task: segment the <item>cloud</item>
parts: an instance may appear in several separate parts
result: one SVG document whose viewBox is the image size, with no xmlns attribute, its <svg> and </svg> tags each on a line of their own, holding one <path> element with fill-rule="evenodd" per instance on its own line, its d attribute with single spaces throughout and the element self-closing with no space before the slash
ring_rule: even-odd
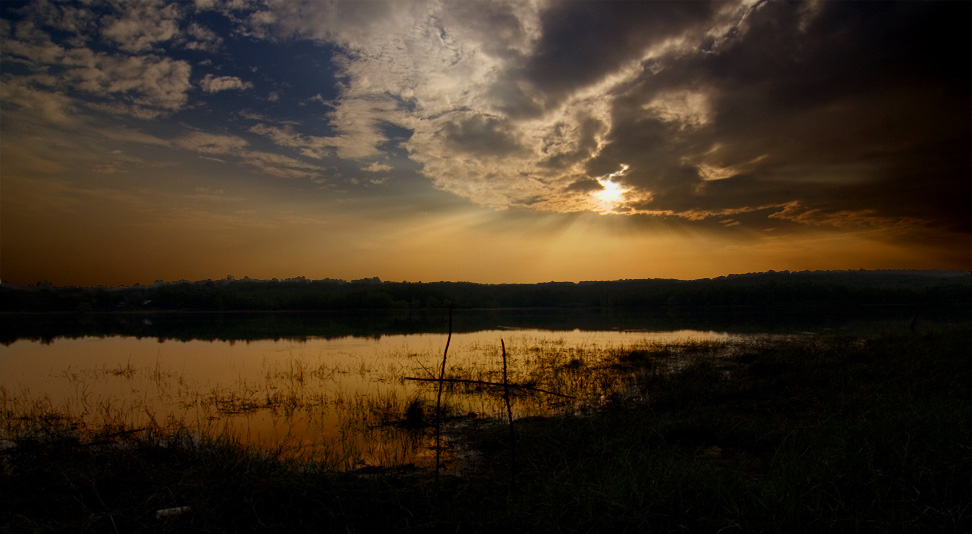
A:
<svg viewBox="0 0 972 534">
<path fill-rule="evenodd" d="M 948 202 L 945 191 L 968 191 L 969 161 L 960 146 L 969 142 L 967 80 L 959 81 L 957 64 L 938 61 L 943 49 L 958 49 L 958 27 L 948 22 L 950 8 L 942 4 L 818 4 L 811 14 L 784 3 L 767 3 L 755 9 L 725 38 L 700 37 L 698 49 L 673 48 L 644 61 L 638 75 L 611 89 L 611 122 L 598 153 L 585 163 L 589 176 L 603 173 L 622 161 L 633 168 L 623 181 L 626 186 L 652 194 L 650 204 L 632 204 L 630 213 L 667 211 L 685 217 L 799 202 L 801 217 L 791 210 L 772 218 L 764 215 L 762 227 L 783 220 L 804 226 L 867 224 L 890 227 L 969 220 L 969 203 Z M 934 38 L 925 33 L 934 26 L 942 29 Z M 909 201 L 901 202 L 902 191 L 909 191 Z"/>
<path fill-rule="evenodd" d="M 594 177 L 613 172 L 627 158 L 599 161 L 611 133 L 620 118 L 614 101 L 643 73 L 638 62 L 669 50 L 682 50 L 686 32 L 707 30 L 708 16 L 722 23 L 726 15 L 708 4 L 611 3 L 594 5 L 582 2 L 547 5 L 519 2 L 435 4 L 420 2 L 374 2 L 350 4 L 295 3 L 250 18 L 251 31 L 270 39 L 297 36 L 340 44 L 347 53 L 337 59 L 342 88 L 327 119 L 339 135 L 327 138 L 299 135 L 292 131 L 261 131 L 281 145 L 301 149 L 306 156 L 325 157 L 324 146 L 342 158 L 369 158 L 381 153 L 386 123 L 401 126 L 412 133 L 403 146 L 437 187 L 495 209 L 517 206 L 556 211 L 588 211 L 598 200 L 577 186 L 580 176 Z M 680 130 L 698 129 L 711 123 L 711 92 L 677 87 L 639 100 L 636 116 L 653 116 L 660 125 L 655 138 Z M 628 212 L 656 197 L 654 191 L 631 188 Z M 667 164 L 678 174 L 699 175 L 695 168 L 677 162 Z M 640 173 L 649 172 L 653 165 L 638 165 Z M 663 158 L 660 149 L 652 163 Z"/>
<path fill-rule="evenodd" d="M 392 170 L 392 168 L 390 165 L 373 162 L 365 167 L 360 168 L 364 171 L 375 173 L 380 172 L 384 172 Z"/>
<path fill-rule="evenodd" d="M 275 153 L 259 151 L 248 151 L 242 154 L 243 161 L 266 175 L 289 179 L 306 179 L 318 181 L 324 181 L 323 172 L 319 166 L 304 162 L 298 159 Z"/>
<path fill-rule="evenodd" d="M 4 60 L 21 61 L 36 73 L 42 73 L 47 79 L 42 83 L 34 83 L 35 89 L 48 88 L 55 94 L 80 93 L 96 98 L 81 101 L 98 109 L 150 118 L 182 108 L 188 102 L 190 67 L 187 62 L 155 53 L 137 54 L 151 50 L 152 44 L 170 39 L 176 34 L 177 5 L 157 2 L 126 3 L 124 14 L 110 13 L 99 17 L 94 10 L 37 2 L 27 6 L 24 18 L 2 36 Z M 118 54 L 113 50 L 96 50 L 88 44 L 96 27 L 101 27 L 101 36 L 124 52 Z M 66 34 L 56 43 L 52 38 L 51 30 Z M 13 75 L 4 74 L 5 81 L 9 83 Z"/>
<path fill-rule="evenodd" d="M 703 91 L 687 89 L 660 93 L 653 96 L 649 102 L 643 105 L 643 109 L 663 122 L 676 123 L 680 129 L 699 128 L 711 122 L 711 107 L 709 103 L 709 96 Z"/>
<path fill-rule="evenodd" d="M 204 154 L 216 155 L 227 154 L 238 154 L 250 144 L 247 141 L 237 136 L 215 134 L 199 131 L 195 131 L 180 137 L 174 140 L 172 145 Z"/>
<path fill-rule="evenodd" d="M 486 116 L 477 114 L 445 123 L 439 133 L 439 138 L 453 150 L 457 152 L 476 156 L 493 157 L 509 156 L 521 149 L 517 137 L 517 133 L 508 119 L 494 116 Z"/>
<path fill-rule="evenodd" d="M 117 15 L 108 15 L 101 19 L 101 36 L 113 42 L 120 48 L 128 52 L 141 52 L 150 51 L 156 43 L 170 40 L 179 33 L 179 4 L 165 2 L 161 0 L 136 0 L 121 4 L 125 9 L 124 13 Z"/>
<path fill-rule="evenodd" d="M 968 199 L 970 117 L 967 32 L 969 3 L 703 2 L 386 1 L 328 2 L 296 0 L 287 2 L 118 3 L 87 9 L 79 4 L 29 4 L 22 19 L 3 27 L 3 59 L 29 74 L 4 74 L 3 100 L 63 122 L 81 109 L 99 109 L 142 117 L 159 117 L 192 107 L 205 113 L 207 101 L 194 101 L 187 54 L 228 53 L 244 37 L 252 47 L 308 46 L 329 60 L 337 86 L 307 86 L 298 97 L 266 68 L 251 75 L 262 86 L 245 133 L 207 138 L 192 134 L 172 142 L 201 154 L 237 160 L 274 175 L 320 179 L 323 167 L 386 171 L 380 161 L 410 160 L 435 187 L 483 206 L 558 212 L 595 211 L 693 221 L 714 226 L 837 228 L 855 221 L 878 225 L 935 224 L 967 232 L 972 220 Z M 255 87 L 236 75 L 195 77 L 203 95 Z M 213 9 L 233 29 L 219 32 L 188 14 Z M 302 107 L 301 115 L 273 119 L 271 110 L 311 101 L 327 105 Z M 261 136 L 280 154 L 260 153 L 245 143 L 249 133 Z M 613 193 L 602 181 L 626 165 L 630 171 L 611 178 Z M 222 64 L 213 54 L 214 70 L 255 66 Z"/>
<path fill-rule="evenodd" d="M 711 2 L 560 2 L 552 4 L 539 15 L 542 35 L 526 62 L 517 73 L 545 96 L 548 103 L 559 102 L 563 95 L 598 82 L 623 68 L 627 62 L 641 60 L 651 47 L 707 23 L 713 9 Z"/>
<path fill-rule="evenodd" d="M 883 215 L 876 209 L 829 210 L 807 207 L 798 200 L 785 205 L 781 210 L 770 213 L 769 218 L 795 223 L 802 226 L 817 227 L 827 227 L 844 231 L 868 231 L 879 234 L 886 238 L 903 238 L 920 239 L 924 236 L 939 234 L 929 227 L 929 221 L 915 217 Z"/>
<path fill-rule="evenodd" d="M 338 135 L 328 140 L 327 144 L 336 148 L 338 157 L 346 159 L 361 159 L 373 157 L 380 154 L 380 146 L 388 140 L 381 129 L 384 124 L 391 121 L 399 114 L 397 103 L 386 95 L 368 94 L 344 99 L 340 105 L 326 116 Z"/>
<path fill-rule="evenodd" d="M 324 159 L 334 154 L 343 159 L 357 160 L 371 158 L 380 154 L 380 146 L 387 141 L 380 128 L 389 119 L 389 115 L 395 113 L 396 104 L 386 97 L 374 96 L 365 96 L 346 100 L 338 108 L 326 115 L 330 124 L 338 134 L 334 136 L 316 136 L 299 134 L 291 124 L 281 127 L 264 124 L 258 124 L 250 128 L 251 132 L 268 137 L 279 146 L 299 149 L 302 155 L 317 159 Z"/>
<path fill-rule="evenodd" d="M 214 156 L 228 157 L 250 166 L 264 175 L 290 179 L 311 179 L 318 180 L 322 179 L 323 171 L 319 166 L 285 155 L 252 149 L 248 141 L 238 136 L 233 135 L 215 134 L 202 131 L 194 131 L 173 140 L 171 144 L 176 147 L 193 151 L 210 158 Z M 215 161 L 226 161 L 220 158 Z"/>
<path fill-rule="evenodd" d="M 153 135 L 129 128 L 114 125 L 111 127 L 101 127 L 92 129 L 91 133 L 103 139 L 118 142 L 128 142 L 151 146 L 165 147 L 172 146 L 172 142 Z"/>
<path fill-rule="evenodd" d="M 179 109 L 187 103 L 191 85 L 189 80 L 191 69 L 187 62 L 166 57 L 144 56 L 137 56 L 122 58 L 97 54 L 80 53 L 76 59 L 78 67 L 67 75 L 76 81 L 76 87 L 96 95 L 134 94 L 132 101 L 136 106 L 159 112 L 172 111 Z"/>
<path fill-rule="evenodd" d="M 240 78 L 231 76 L 223 76 L 215 77 L 211 74 L 206 74 L 203 79 L 199 82 L 200 87 L 207 93 L 214 93 L 229 90 L 245 90 L 253 87 L 252 82 L 243 82 Z"/>
<path fill-rule="evenodd" d="M 62 125 L 73 124 L 77 122 L 74 112 L 74 105 L 72 100 L 59 91 L 53 91 L 41 89 L 37 89 L 35 84 L 28 78 L 7 80 L 0 84 L 0 101 L 11 104 L 19 108 L 34 112 L 38 116 L 49 122 Z"/>
<path fill-rule="evenodd" d="M 487 51 L 478 39 L 491 43 L 489 28 L 482 28 L 475 41 L 465 41 L 462 30 L 476 25 L 476 19 L 461 18 L 462 13 L 471 17 L 479 12 L 468 5 L 455 14 L 447 6 L 439 7 L 423 2 L 368 2 L 325 4 L 295 2 L 251 21 L 253 32 L 269 36 L 300 35 L 307 38 L 339 43 L 348 53 L 337 61 L 340 77 L 346 80 L 327 120 L 338 134 L 327 141 L 341 158 L 360 159 L 376 156 L 388 140 L 383 132 L 386 124 L 394 124 L 415 132 L 405 148 L 422 163 L 444 156 L 451 158 L 459 152 L 510 150 L 513 146 L 516 132 L 501 125 L 505 118 L 477 119 L 462 114 L 461 109 L 484 110 L 483 117 L 489 117 L 488 86 L 499 61 L 495 48 Z M 498 3 L 488 8 L 492 14 L 487 18 L 503 25 L 507 34 L 523 34 L 512 21 L 525 18 L 513 15 L 515 9 L 531 10 L 532 6 L 521 7 L 516 3 Z M 425 150 L 443 142 L 439 132 L 455 134 L 449 153 L 442 154 L 441 149 Z M 489 146 L 475 144 L 480 140 L 492 142 Z M 439 183 L 440 176 L 430 176 Z"/>
<path fill-rule="evenodd" d="M 224 40 L 210 29 L 203 26 L 193 21 L 188 27 L 183 38 L 183 47 L 189 50 L 196 50 L 210 52 L 217 52 Z"/>
<path fill-rule="evenodd" d="M 260 123 L 250 128 L 250 132 L 270 138 L 278 146 L 298 149 L 302 155 L 316 159 L 323 159 L 329 156 L 332 148 L 334 148 L 336 140 L 332 138 L 301 135 L 294 131 L 293 126 L 289 125 L 282 127 L 272 126 Z"/>
</svg>

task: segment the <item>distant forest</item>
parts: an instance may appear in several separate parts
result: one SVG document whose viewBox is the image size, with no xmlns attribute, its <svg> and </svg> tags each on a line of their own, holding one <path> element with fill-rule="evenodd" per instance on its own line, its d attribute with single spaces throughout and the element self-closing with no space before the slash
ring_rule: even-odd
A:
<svg viewBox="0 0 972 534">
<path fill-rule="evenodd" d="M 0 312 L 82 312 L 255 311 L 320 311 L 353 310 L 439 309 L 452 306 L 461 309 L 500 308 L 574 308 L 595 307 L 624 308 L 732 306 L 855 306 L 890 305 L 969 306 L 972 301 L 972 273 L 961 271 L 860 271 L 818 271 L 754 273 L 688 281 L 657 279 L 526 284 L 481 284 L 465 282 L 388 282 L 373 278 L 350 281 L 294 279 L 278 280 L 233 279 L 165 282 L 127 287 L 55 287 L 45 282 L 30 286 L 0 285 Z"/>
</svg>

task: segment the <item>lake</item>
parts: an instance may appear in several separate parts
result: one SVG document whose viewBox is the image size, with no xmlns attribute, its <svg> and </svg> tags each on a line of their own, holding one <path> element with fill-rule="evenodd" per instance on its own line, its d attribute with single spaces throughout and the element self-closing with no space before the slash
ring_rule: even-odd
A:
<svg viewBox="0 0 972 534">
<path fill-rule="evenodd" d="M 73 421 L 92 431 L 108 434 L 158 427 L 184 430 L 191 440 L 202 437 L 231 439 L 291 458 L 314 458 L 340 469 L 407 464 L 428 465 L 433 454 L 430 440 L 437 395 L 436 377 L 449 341 L 445 375 L 467 381 L 446 383 L 443 400 L 446 437 L 454 427 L 507 416 L 502 384 L 505 347 L 509 383 L 522 385 L 510 403 L 515 418 L 589 409 L 608 398 L 627 394 L 628 382 L 623 370 L 609 364 L 626 352 L 706 343 L 718 348 L 774 336 L 810 335 L 815 332 L 909 327 L 907 309 L 864 318 L 857 314 L 806 312 L 693 314 L 601 310 L 464 310 L 453 313 L 451 339 L 448 312 L 381 314 L 163 314 L 51 317 L 19 317 L 7 322 L 0 354 L 0 390 L 5 432 L 21 419 Z"/>
</svg>

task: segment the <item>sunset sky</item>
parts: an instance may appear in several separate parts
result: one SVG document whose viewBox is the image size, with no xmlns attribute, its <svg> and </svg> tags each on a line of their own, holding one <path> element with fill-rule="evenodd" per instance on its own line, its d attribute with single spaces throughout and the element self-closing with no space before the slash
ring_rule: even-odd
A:
<svg viewBox="0 0 972 534">
<path fill-rule="evenodd" d="M 773 269 L 972 269 L 972 2 L 914 2 L 402 1 L 198 0 L 194 1 L 1 1 L 0 9 L 0 279 L 13 284 L 112 285 L 224 278 L 379 278 L 396 281 L 468 281 L 488 283 L 706 277 Z"/>
</svg>

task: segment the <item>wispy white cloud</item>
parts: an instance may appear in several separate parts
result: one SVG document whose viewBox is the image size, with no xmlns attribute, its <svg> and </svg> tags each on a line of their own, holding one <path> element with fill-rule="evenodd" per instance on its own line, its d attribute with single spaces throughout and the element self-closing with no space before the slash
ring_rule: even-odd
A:
<svg viewBox="0 0 972 534">
<path fill-rule="evenodd" d="M 183 47 L 189 50 L 196 50 L 210 52 L 217 52 L 224 40 L 210 29 L 203 26 L 193 21 L 188 27 L 182 39 L 183 43 Z"/>
<path fill-rule="evenodd" d="M 298 149 L 304 156 L 322 160 L 330 155 L 330 149 L 334 148 L 334 138 L 301 135 L 295 131 L 291 125 L 280 127 L 261 123 L 251 127 L 250 132 L 267 137 L 279 146 Z"/>
<path fill-rule="evenodd" d="M 323 170 L 319 166 L 285 155 L 253 149 L 248 141 L 238 136 L 212 133 L 201 131 L 193 131 L 171 141 L 172 146 L 192 151 L 207 157 L 231 158 L 249 166 L 263 175 L 291 179 L 323 179 Z"/>
<path fill-rule="evenodd" d="M 321 167 L 284 155 L 270 152 L 258 151 L 247 151 L 240 156 L 245 162 L 266 175 L 290 179 L 306 179 L 321 182 L 327 181 L 324 172 Z"/>
<path fill-rule="evenodd" d="M 222 76 L 216 77 L 211 74 L 206 74 L 200 82 L 200 86 L 206 93 L 214 93 L 229 90 L 245 90 L 253 87 L 252 82 L 243 82 L 240 78 L 232 76 Z"/>
<path fill-rule="evenodd" d="M 178 138 L 173 141 L 174 146 L 205 154 L 230 154 L 239 153 L 250 144 L 244 139 L 237 136 L 229 135 L 222 135 L 199 131 L 195 131 Z"/>
<path fill-rule="evenodd" d="M 333 154 L 340 158 L 356 160 L 370 158 L 380 154 L 379 146 L 387 140 L 380 130 L 381 125 L 397 112 L 395 103 L 387 97 L 359 98 L 346 101 L 335 110 L 327 114 L 328 123 L 338 132 L 336 136 L 315 136 L 299 134 L 290 124 L 280 127 L 261 123 L 250 128 L 251 132 L 268 137 L 279 146 L 298 149 L 303 156 L 319 159 L 323 159 Z"/>
<path fill-rule="evenodd" d="M 74 110 L 74 102 L 60 91 L 36 88 L 36 84 L 32 84 L 30 77 L 21 79 L 13 79 L 0 83 L 0 100 L 17 107 L 35 112 L 38 117 L 49 122 L 59 124 L 72 124 L 77 122 Z"/>
<path fill-rule="evenodd" d="M 361 168 L 363 171 L 376 173 L 389 171 L 393 169 L 390 165 L 380 163 L 376 162 L 373 162 L 367 166 Z"/>
</svg>

